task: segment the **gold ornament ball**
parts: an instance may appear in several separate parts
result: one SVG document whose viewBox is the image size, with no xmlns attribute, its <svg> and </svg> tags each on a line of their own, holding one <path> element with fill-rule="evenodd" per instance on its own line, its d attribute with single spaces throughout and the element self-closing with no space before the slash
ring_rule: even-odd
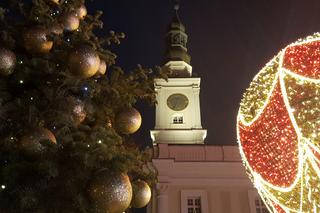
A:
<svg viewBox="0 0 320 213">
<path fill-rule="evenodd" d="M 119 174 L 111 173 L 105 170 L 106 171 L 99 172 L 88 187 L 88 194 L 91 201 L 93 205 L 95 213 L 118 213 L 123 212 L 129 207 L 132 197 L 132 187 L 128 175 L 121 173 Z"/>
<path fill-rule="evenodd" d="M 78 29 L 80 24 L 79 18 L 78 18 L 76 13 L 74 12 L 69 12 L 71 13 L 66 13 L 61 16 L 59 20 L 60 20 L 61 24 L 64 26 L 64 30 L 69 31 L 74 31 Z"/>
<path fill-rule="evenodd" d="M 48 32 L 49 32 L 56 35 L 61 35 L 63 32 L 63 27 L 59 24 L 56 23 L 56 24 L 51 25 L 48 30 Z"/>
<path fill-rule="evenodd" d="M 0 75 L 6 76 L 12 74 L 14 70 L 16 63 L 16 57 L 15 53 L 8 49 L 4 48 L 0 48 Z"/>
<path fill-rule="evenodd" d="M 112 128 L 112 121 L 109 119 L 107 119 L 106 125 L 108 128 Z"/>
<path fill-rule="evenodd" d="M 70 119 L 69 119 L 74 126 L 76 126 L 83 122 L 86 118 L 87 116 L 87 112 L 85 108 L 85 105 L 83 101 L 73 96 L 66 96 L 68 97 L 64 97 L 57 102 L 58 108 L 58 110 L 60 110 L 67 114 Z"/>
<path fill-rule="evenodd" d="M 74 49 L 70 54 L 68 64 L 70 71 L 74 74 L 82 78 L 89 78 L 96 74 L 99 68 L 100 64 L 100 59 L 96 51 L 89 46 L 81 46 L 79 47 Z"/>
<path fill-rule="evenodd" d="M 48 0 L 51 2 L 55 4 L 59 4 L 59 0 Z"/>
<path fill-rule="evenodd" d="M 115 122 L 117 131 L 123 134 L 131 134 L 137 131 L 140 127 L 142 122 L 142 118 L 139 112 L 134 108 L 129 108 L 128 110 L 120 112 L 116 117 L 116 121 Z"/>
<path fill-rule="evenodd" d="M 49 141 L 54 144 L 58 143 L 57 142 L 55 137 L 53 133 L 49 130 L 45 128 L 40 128 L 33 130 L 28 134 L 23 136 L 20 141 L 19 144 L 19 148 L 26 154 L 31 156 L 41 154 L 45 149 L 45 145 L 44 147 L 41 143 L 41 141 Z"/>
<path fill-rule="evenodd" d="M 23 40 L 24 46 L 27 51 L 31 53 L 47 53 L 52 49 L 53 43 L 52 41 L 48 41 L 47 36 L 47 31 L 44 27 L 40 26 L 36 26 L 24 32 L 23 36 Z"/>
<path fill-rule="evenodd" d="M 85 111 L 83 102 L 79 100 L 76 100 L 73 106 L 72 112 L 74 121 L 78 124 L 84 121 L 86 117 L 86 111 Z"/>
<path fill-rule="evenodd" d="M 81 5 L 76 11 L 77 16 L 80 20 L 84 19 L 87 14 L 87 7 L 86 9 L 85 5 Z"/>
<path fill-rule="evenodd" d="M 132 183 L 133 195 L 132 201 L 131 203 L 132 207 L 137 208 L 141 208 L 146 206 L 149 202 L 151 198 L 151 190 L 149 186 L 145 181 L 141 180 L 137 180 Z"/>
<path fill-rule="evenodd" d="M 101 59 L 100 58 L 100 63 L 99 68 L 97 74 L 102 75 L 104 75 L 106 72 L 107 66 L 105 61 Z"/>
</svg>

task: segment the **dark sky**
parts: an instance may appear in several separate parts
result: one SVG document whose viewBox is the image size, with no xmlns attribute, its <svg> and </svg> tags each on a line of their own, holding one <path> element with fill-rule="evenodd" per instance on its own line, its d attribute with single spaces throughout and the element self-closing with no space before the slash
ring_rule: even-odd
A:
<svg viewBox="0 0 320 213">
<path fill-rule="evenodd" d="M 288 44 L 320 30 L 320 0 L 185 0 L 181 0 L 180 16 L 189 36 L 188 49 L 192 59 L 193 72 L 198 73 L 202 80 L 201 93 L 202 126 L 208 130 L 207 143 L 219 145 L 224 144 L 236 144 L 236 117 L 239 103 L 243 93 L 256 73 L 275 55 Z M 97 9 L 104 11 L 103 19 L 105 23 L 105 29 L 126 32 L 126 38 L 119 47 L 113 49 L 119 56 L 117 64 L 130 71 L 137 63 L 147 67 L 153 67 L 161 64 L 165 48 L 164 39 L 166 28 L 173 15 L 171 0 L 96 0 L 92 3 L 87 2 L 90 11 Z M 143 127 L 139 134 L 140 140 L 150 141 L 149 132 L 154 126 L 154 115 L 152 109 L 142 111 L 144 120 Z"/>
</svg>

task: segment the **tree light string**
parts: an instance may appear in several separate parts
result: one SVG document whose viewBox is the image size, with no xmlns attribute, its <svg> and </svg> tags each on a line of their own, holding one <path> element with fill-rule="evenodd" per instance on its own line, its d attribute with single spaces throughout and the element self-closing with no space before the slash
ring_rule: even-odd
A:
<svg viewBox="0 0 320 213">
<path fill-rule="evenodd" d="M 242 99 L 237 119 L 237 133 L 239 146 L 244 165 L 250 178 L 254 184 L 270 212 L 284 213 L 299 212 L 320 212 L 320 90 L 320 33 L 300 40 L 286 47 L 265 66 L 254 78 Z"/>
</svg>

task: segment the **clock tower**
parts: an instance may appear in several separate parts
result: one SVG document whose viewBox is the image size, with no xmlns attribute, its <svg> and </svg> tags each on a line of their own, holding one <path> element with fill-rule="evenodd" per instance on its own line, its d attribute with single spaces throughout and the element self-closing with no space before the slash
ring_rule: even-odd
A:
<svg viewBox="0 0 320 213">
<path fill-rule="evenodd" d="M 163 79 L 155 79 L 155 90 L 157 93 L 157 98 L 155 128 L 150 133 L 154 144 L 203 144 L 207 131 L 202 128 L 201 122 L 200 103 L 199 99 L 200 89 L 200 81 L 201 79 L 192 75 L 192 67 L 190 64 L 191 58 L 187 51 L 187 41 L 188 37 L 185 31 L 185 27 L 181 22 L 178 15 L 179 5 L 177 2 L 174 7 L 175 10 L 175 14 L 166 34 L 166 43 L 167 47 L 165 57 L 165 62 L 163 69 L 169 69 L 169 77 L 167 81 Z"/>
<path fill-rule="evenodd" d="M 148 213 L 229 213 L 247 213 L 266 212 L 258 195 L 246 175 L 237 146 L 219 146 L 211 144 L 204 144 L 207 132 L 201 125 L 201 115 L 199 98 L 200 88 L 200 79 L 192 74 L 191 59 L 187 50 L 187 41 L 188 37 L 178 15 L 178 4 L 176 4 L 174 17 L 168 28 L 166 39 L 167 46 L 163 68 L 171 71 L 167 80 L 157 78 L 154 83 L 156 92 L 157 103 L 156 108 L 155 129 L 150 131 L 153 142 L 153 155 L 152 164 L 157 173 L 157 183 L 153 186 L 152 199 L 147 208 Z"/>
</svg>

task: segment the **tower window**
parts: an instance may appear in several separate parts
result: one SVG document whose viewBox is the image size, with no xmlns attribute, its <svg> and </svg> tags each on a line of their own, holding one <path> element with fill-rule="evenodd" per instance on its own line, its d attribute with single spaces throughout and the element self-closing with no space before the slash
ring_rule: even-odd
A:
<svg viewBox="0 0 320 213">
<path fill-rule="evenodd" d="M 174 116 L 173 119 L 173 124 L 183 124 L 183 116 Z"/>
<path fill-rule="evenodd" d="M 187 200 L 187 205 L 188 213 L 201 213 L 201 197 L 188 197 Z"/>
</svg>

